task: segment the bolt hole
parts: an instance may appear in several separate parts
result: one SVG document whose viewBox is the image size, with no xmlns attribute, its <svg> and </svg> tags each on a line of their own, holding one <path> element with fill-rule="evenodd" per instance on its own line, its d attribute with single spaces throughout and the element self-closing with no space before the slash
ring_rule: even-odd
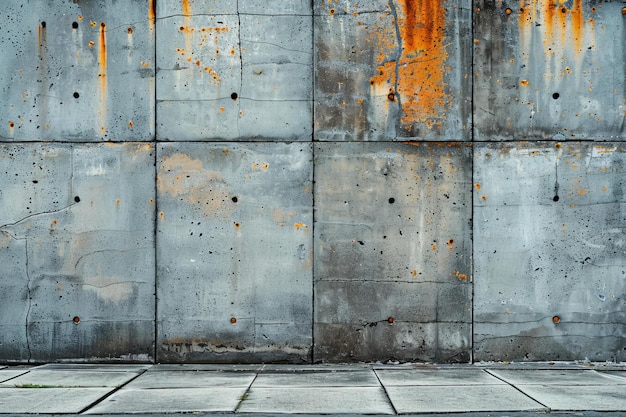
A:
<svg viewBox="0 0 626 417">
<path fill-rule="evenodd" d="M 78 27 L 78 23 L 77 22 L 73 22 L 72 24 L 72 28 L 75 29 L 79 28 Z"/>
<path fill-rule="evenodd" d="M 80 96 L 78 92 L 74 92 L 73 95 L 74 98 L 79 98 L 79 96 Z"/>
<path fill-rule="evenodd" d="M 107 25 L 103 22 L 101 22 L 100 26 L 103 28 L 107 27 L 105 26 Z"/>
<path fill-rule="evenodd" d="M 391 197 L 393 198 L 389 198 L 388 202 L 390 203 L 388 204 L 394 204 L 395 202 L 395 198 Z"/>
<path fill-rule="evenodd" d="M 236 203 L 238 202 L 238 198 L 235 196 L 231 198 L 232 202 Z"/>
<path fill-rule="evenodd" d="M 562 13 L 567 13 L 567 10 L 564 6 L 561 10 Z"/>
<path fill-rule="evenodd" d="M 395 101 L 395 96 L 394 92 L 390 92 L 387 97 L 388 97 L 389 102 L 390 101 Z"/>
<path fill-rule="evenodd" d="M 512 13 L 512 9 L 511 8 L 507 8 L 505 11 L 506 14 L 509 15 Z"/>
<path fill-rule="evenodd" d="M 557 99 L 561 96 L 560 95 L 558 92 L 556 92 L 552 94 L 552 98 L 556 100 Z"/>
<path fill-rule="evenodd" d="M 74 200 L 76 203 L 80 202 L 80 198 L 79 196 L 75 196 L 74 199 Z"/>
<path fill-rule="evenodd" d="M 234 91 L 231 95 L 231 99 L 236 101 L 238 98 L 238 94 L 235 92 Z"/>
<path fill-rule="evenodd" d="M 556 195 L 553 197 L 553 201 L 555 202 L 558 202 L 559 201 L 559 197 L 560 196 Z"/>
<path fill-rule="evenodd" d="M 47 22 L 43 21 L 42 20 L 41 25 L 42 28 L 46 28 L 46 23 Z"/>
</svg>

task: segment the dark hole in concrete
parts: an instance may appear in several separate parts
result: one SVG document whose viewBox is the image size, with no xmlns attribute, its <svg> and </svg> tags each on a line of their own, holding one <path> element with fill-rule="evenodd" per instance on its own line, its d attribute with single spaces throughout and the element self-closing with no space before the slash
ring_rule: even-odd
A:
<svg viewBox="0 0 626 417">
<path fill-rule="evenodd" d="M 561 96 L 560 95 L 558 92 L 556 92 L 552 94 L 552 98 L 556 100 L 557 99 Z"/>
<path fill-rule="evenodd" d="M 79 98 L 79 96 L 80 96 L 78 92 L 74 92 L 73 95 L 74 98 Z"/>
<path fill-rule="evenodd" d="M 566 13 L 567 11 L 567 10 L 564 6 L 561 10 L 562 13 Z"/>
<path fill-rule="evenodd" d="M 231 99 L 233 100 L 237 100 L 238 98 L 238 94 L 235 92 L 234 91 L 231 95 Z"/>
<path fill-rule="evenodd" d="M 394 204 L 395 202 L 395 198 L 391 197 L 393 198 L 389 198 L 388 202 L 390 203 L 388 204 Z"/>
<path fill-rule="evenodd" d="M 78 27 L 78 23 L 77 22 L 73 22 L 72 24 L 72 28 L 75 29 L 79 28 Z"/>
<path fill-rule="evenodd" d="M 74 200 L 76 203 L 80 202 L 80 198 L 79 196 L 75 196 L 74 199 Z"/>
<path fill-rule="evenodd" d="M 239 202 L 238 201 L 238 199 L 235 195 L 231 200 L 235 203 Z"/>
<path fill-rule="evenodd" d="M 553 197 L 553 201 L 556 202 L 560 201 L 559 200 L 559 196 L 557 195 Z"/>
<path fill-rule="evenodd" d="M 44 28 L 46 27 L 46 22 L 44 21 L 41 22 L 41 27 Z"/>
</svg>

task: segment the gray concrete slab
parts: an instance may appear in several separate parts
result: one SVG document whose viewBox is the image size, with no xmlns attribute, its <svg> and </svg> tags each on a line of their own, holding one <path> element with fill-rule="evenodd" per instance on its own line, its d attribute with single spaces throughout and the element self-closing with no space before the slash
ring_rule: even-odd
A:
<svg viewBox="0 0 626 417">
<path fill-rule="evenodd" d="M 148 372 L 175 371 L 212 371 L 237 372 L 257 372 L 266 366 L 262 364 L 195 364 L 189 363 L 187 364 L 158 364 L 151 366 L 148 370 Z"/>
<path fill-rule="evenodd" d="M 285 387 L 283 388 L 254 388 L 250 390 L 247 397 L 238 408 L 238 412 L 245 413 L 283 413 L 314 414 L 318 413 L 325 414 L 344 413 L 367 414 L 395 414 L 382 388 L 366 387 L 326 387 L 291 388 Z"/>
<path fill-rule="evenodd" d="M 18 377 L 2 383 L 0 385 L 4 386 L 25 387 L 36 386 L 67 387 L 119 387 L 137 376 L 137 373 L 125 372 L 114 372 L 88 371 L 70 370 L 66 371 L 60 370 L 31 370 L 31 371 Z"/>
<path fill-rule="evenodd" d="M 194 371 L 164 371 L 155 372 L 146 372 L 125 386 L 125 388 L 141 389 L 172 388 L 191 388 L 214 387 L 245 388 L 249 387 L 257 373 L 239 372 Z"/>
<path fill-rule="evenodd" d="M 547 409 L 518 391 L 513 387 L 506 385 L 478 385 L 468 386 L 464 385 L 454 386 L 448 385 L 444 386 L 394 386 L 385 388 L 389 397 L 397 412 L 402 414 L 411 413 L 441 413 L 489 411 L 493 412 L 512 411 L 535 411 Z"/>
<path fill-rule="evenodd" d="M 10 380 L 14 378 L 29 372 L 29 369 L 6 369 L 6 367 L 0 367 L 0 383 L 7 383 L 9 379 Z"/>
<path fill-rule="evenodd" d="M 474 56 L 474 124 L 476 140 L 552 139 L 557 140 L 623 140 L 626 136 L 623 120 L 626 107 L 624 52 L 621 41 L 615 42 L 615 33 L 624 34 L 623 3 L 608 1 L 549 4 L 540 2 L 524 3 L 522 7 L 482 0 L 474 2 Z"/>
<path fill-rule="evenodd" d="M 181 412 L 185 413 L 202 412 L 234 412 L 247 388 L 233 388 L 215 387 L 213 388 L 191 388 L 169 389 L 122 389 L 87 411 L 85 414 L 103 414 L 122 413 L 126 414 L 145 413 L 162 413 Z"/>
<path fill-rule="evenodd" d="M 60 2 L 51 3 L 43 0 L 31 1 L 27 9 L 20 1 L 5 1 L 6 16 L 3 20 L 3 32 L 0 38 L 0 54 L 5 57 L 0 64 L 0 89 L 3 93 L 3 99 L 0 103 L 0 141 L 64 141 L 87 142 L 114 141 L 146 141 L 154 138 L 155 113 L 153 96 L 155 92 L 154 72 L 156 67 L 154 49 L 155 34 L 148 2 L 132 2 L 124 5 L 123 12 L 115 0 L 106 0 L 94 3 Z"/>
<path fill-rule="evenodd" d="M 38 143 L 26 146 L 7 144 L 0 145 L 0 180 L 3 184 L 0 206 L 0 248 L 8 247 L 8 251 L 0 250 L 0 259 L 10 273 L 0 275 L 0 285 L 9 290 L 0 292 L 0 311 L 7 340 L 0 345 L 0 358 L 8 360 L 27 359 L 37 362 L 54 361 L 64 359 L 112 361 L 132 360 L 148 362 L 154 351 L 154 226 L 155 208 L 154 171 L 155 151 L 153 145 L 134 142 L 120 144 L 72 144 Z M 23 353 L 17 357 L 14 346 L 19 346 Z"/>
<path fill-rule="evenodd" d="M 474 205 L 474 356 L 475 360 L 521 361 L 576 360 L 620 362 L 626 358 L 626 329 L 622 324 L 626 318 L 626 300 L 619 295 L 626 292 L 625 268 L 626 254 L 622 248 L 626 211 L 626 184 L 623 180 L 626 170 L 626 147 L 621 142 L 608 142 L 594 145 L 590 143 L 571 143 L 523 142 L 525 143 L 475 144 Z"/>
<path fill-rule="evenodd" d="M 315 359 L 324 361 L 389 360 L 456 362 L 469 360 L 471 308 L 471 240 L 467 226 L 472 213 L 466 186 L 471 182 L 469 164 L 471 149 L 464 144 L 454 143 L 437 144 L 429 143 L 412 144 L 363 142 L 359 143 L 317 143 L 315 150 L 315 203 L 316 207 L 315 240 Z"/>
<path fill-rule="evenodd" d="M 380 387 L 380 383 L 372 370 L 367 370 L 359 371 L 355 370 L 346 372 L 338 371 L 315 371 L 309 372 L 305 371 L 294 373 L 262 373 L 257 376 L 252 387 L 253 389 L 260 388 L 293 387 Z"/>
<path fill-rule="evenodd" d="M 626 380 L 626 371 L 603 371 L 601 372 L 604 376 L 605 375 L 615 378 L 619 378 L 621 380 Z"/>
<path fill-rule="evenodd" d="M 315 133 L 315 139 L 333 141 L 396 140 L 404 138 L 415 138 L 430 140 L 469 140 L 471 112 L 471 78 L 467 74 L 471 59 L 471 11 L 457 0 L 445 4 L 435 2 L 428 6 L 422 3 L 370 1 L 357 4 L 347 0 L 315 3 Z M 417 15 L 438 23 L 433 25 L 414 24 Z"/>
<path fill-rule="evenodd" d="M 544 385 L 519 385 L 518 388 L 524 393 L 548 407 L 553 411 L 571 411 L 584 410 L 607 411 L 626 411 L 626 388 L 622 385 L 617 385 L 609 386 L 605 385 L 593 386 Z"/>
<path fill-rule="evenodd" d="M 385 387 L 394 386 L 425 385 L 450 385 L 454 386 L 477 385 L 496 385 L 505 383 L 489 374 L 485 371 L 477 369 L 452 369 L 446 370 L 442 369 L 424 370 L 410 369 L 412 370 L 375 370 L 381 382 Z"/>
<path fill-rule="evenodd" d="M 626 379 L 622 380 L 610 377 L 603 373 L 592 370 L 488 370 L 489 373 L 513 385 L 563 385 L 572 386 L 583 385 L 585 386 L 626 384 Z"/>
<path fill-rule="evenodd" d="M 256 362 L 277 361 L 301 363 L 310 361 L 312 310 L 312 145 L 303 143 L 249 143 L 176 143 L 159 145 L 158 174 L 159 218 L 157 222 L 158 292 L 158 360 L 162 362 Z"/>
<path fill-rule="evenodd" d="M 78 413 L 110 392 L 113 388 L 0 388 L 0 413 L 5 414 L 30 413 L 36 414 L 47 413 Z"/>
</svg>

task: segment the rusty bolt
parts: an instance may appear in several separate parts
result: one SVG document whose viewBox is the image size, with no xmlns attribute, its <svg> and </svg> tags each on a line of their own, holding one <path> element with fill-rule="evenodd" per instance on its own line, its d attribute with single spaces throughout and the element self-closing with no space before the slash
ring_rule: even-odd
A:
<svg viewBox="0 0 626 417">
<path fill-rule="evenodd" d="M 507 8 L 505 11 L 506 14 L 509 15 L 512 13 L 512 9 L 511 8 Z"/>
<path fill-rule="evenodd" d="M 230 322 L 232 324 L 236 324 L 237 320 L 235 317 L 231 317 Z"/>
<path fill-rule="evenodd" d="M 622 15 L 626 15 L 626 7 L 625 7 L 623 8 L 622 9 Z"/>
<path fill-rule="evenodd" d="M 80 318 L 77 316 L 76 315 L 73 319 L 73 323 L 77 324 L 80 323 Z"/>
<path fill-rule="evenodd" d="M 560 322 L 560 317 L 555 315 L 555 317 L 554 315 L 552 319 L 553 323 L 555 323 L 556 324 Z"/>
<path fill-rule="evenodd" d="M 387 96 L 390 101 L 395 101 L 395 96 L 394 92 L 389 92 L 388 96 Z"/>
<path fill-rule="evenodd" d="M 390 317 L 387 319 L 388 323 L 394 323 L 394 318 L 392 317 Z"/>
</svg>

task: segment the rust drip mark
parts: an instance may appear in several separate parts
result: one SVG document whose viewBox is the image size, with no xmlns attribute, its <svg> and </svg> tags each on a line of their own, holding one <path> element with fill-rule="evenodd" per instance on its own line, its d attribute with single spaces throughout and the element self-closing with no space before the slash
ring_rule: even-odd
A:
<svg viewBox="0 0 626 417">
<path fill-rule="evenodd" d="M 447 242 L 448 246 L 450 251 L 454 250 L 454 241 L 453 239 L 449 239 Z"/>
<path fill-rule="evenodd" d="M 99 112 L 99 120 L 102 134 L 106 132 L 105 126 L 107 106 L 107 52 L 106 29 L 106 24 L 102 21 L 99 28 L 99 39 L 98 62 L 99 70 L 98 74 L 99 80 L 100 107 Z"/>
<path fill-rule="evenodd" d="M 149 27 L 151 31 L 154 29 L 155 21 L 155 0 L 148 0 L 148 13 Z"/>
<path fill-rule="evenodd" d="M 241 226 L 241 223 L 239 222 L 234 222 L 233 224 L 236 230 L 239 231 Z"/>
<path fill-rule="evenodd" d="M 401 45 L 400 61 L 379 67 L 379 72 L 388 73 L 386 78 L 391 79 L 397 75 L 397 89 L 396 93 L 400 98 L 403 115 L 401 121 L 407 130 L 411 130 L 414 123 L 424 123 L 430 130 L 433 126 L 440 128 L 442 121 L 445 117 L 446 104 L 449 100 L 449 95 L 444 92 L 447 53 L 445 43 L 446 12 L 442 5 L 442 0 L 425 0 L 417 2 L 412 0 L 398 0 L 398 10 L 397 22 Z"/>
<path fill-rule="evenodd" d="M 46 44 L 47 40 L 46 22 L 42 21 L 38 26 L 38 52 L 41 59 L 43 49 L 45 44 Z"/>
<path fill-rule="evenodd" d="M 15 123 L 13 121 L 9 121 L 8 125 L 9 127 L 9 134 L 10 136 L 14 136 L 14 129 Z"/>
<path fill-rule="evenodd" d="M 583 9 L 583 0 L 558 1 L 554 0 L 531 0 L 529 5 L 527 0 L 520 0 L 520 36 L 525 40 L 536 25 L 543 33 L 543 40 L 546 47 L 545 54 L 553 54 L 559 50 L 567 47 L 569 42 L 576 54 L 582 54 L 582 49 L 585 23 Z M 542 22 L 537 22 L 537 12 L 541 14 Z M 591 19 L 590 24 L 593 33 L 593 23 Z M 592 7 L 592 12 L 596 11 Z"/>
<path fill-rule="evenodd" d="M 165 216 L 163 211 L 162 211 L 158 214 L 160 214 L 160 218 L 162 222 L 163 220 L 164 222 Z"/>
<path fill-rule="evenodd" d="M 181 31 L 185 34 L 185 48 L 188 52 L 190 58 L 192 55 L 192 48 L 191 44 L 192 40 L 191 38 L 192 34 L 191 22 L 192 10 L 190 0 L 181 0 L 182 13 L 184 17 L 184 27 L 181 27 Z"/>
</svg>

